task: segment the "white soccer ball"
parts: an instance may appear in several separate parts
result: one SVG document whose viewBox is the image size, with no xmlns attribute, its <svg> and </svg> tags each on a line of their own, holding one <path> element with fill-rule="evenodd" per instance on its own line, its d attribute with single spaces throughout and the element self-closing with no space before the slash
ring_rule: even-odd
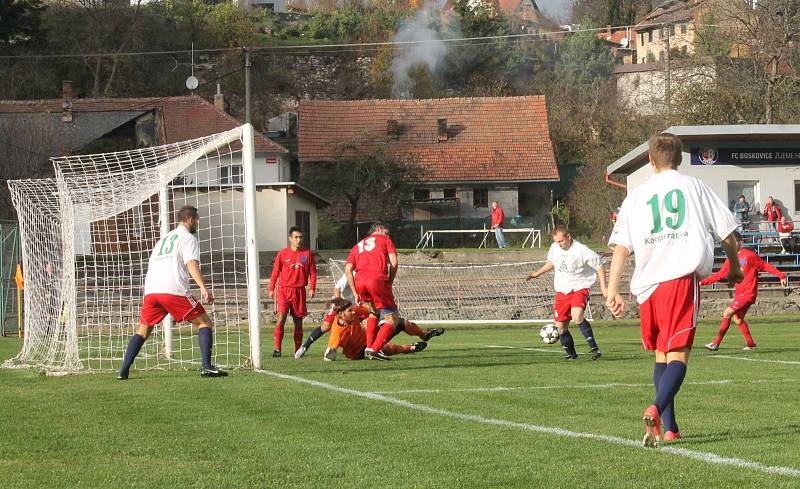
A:
<svg viewBox="0 0 800 489">
<path fill-rule="evenodd" d="M 552 323 L 548 323 L 543 326 L 540 331 L 540 335 L 542 340 L 545 344 L 552 344 L 556 343 L 559 339 L 560 335 L 558 328 Z"/>
</svg>

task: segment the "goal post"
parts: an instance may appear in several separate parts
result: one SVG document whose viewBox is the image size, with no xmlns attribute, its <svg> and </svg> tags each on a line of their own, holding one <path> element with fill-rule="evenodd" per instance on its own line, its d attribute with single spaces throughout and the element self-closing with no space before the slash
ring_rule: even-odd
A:
<svg viewBox="0 0 800 489">
<path fill-rule="evenodd" d="M 23 350 L 5 366 L 35 366 L 54 372 L 105 371 L 119 368 L 128 340 L 137 327 L 150 251 L 161 236 L 175 227 L 175 214 L 184 204 L 199 208 L 200 224 L 197 234 L 201 253 L 201 269 L 216 302 L 205 306 L 215 326 L 214 363 L 226 367 L 260 367 L 260 317 L 258 249 L 255 230 L 256 220 L 253 129 L 249 124 L 222 133 L 167 145 L 120 152 L 52 158 L 56 177 L 49 179 L 9 181 L 9 186 L 20 224 L 22 255 L 26 288 Z M 166 320 L 157 326 L 136 361 L 135 369 L 199 366 L 200 356 L 195 330 L 185 323 L 173 325 Z"/>
<path fill-rule="evenodd" d="M 552 276 L 548 274 L 535 280 L 526 281 L 526 275 L 544 265 L 542 261 L 484 264 L 401 264 L 393 285 L 394 295 L 402 316 L 424 325 L 469 324 L 527 324 L 548 323 L 553 321 L 553 296 Z M 343 273 L 344 262 L 330 259 L 329 264 L 333 282 L 337 281 Z M 591 312 L 587 307 L 587 318 L 591 320 Z"/>
</svg>

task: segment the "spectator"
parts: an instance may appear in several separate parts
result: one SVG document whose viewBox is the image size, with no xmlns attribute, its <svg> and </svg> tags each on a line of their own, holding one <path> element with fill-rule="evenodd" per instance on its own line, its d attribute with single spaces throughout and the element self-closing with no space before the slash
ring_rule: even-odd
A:
<svg viewBox="0 0 800 489">
<path fill-rule="evenodd" d="M 762 212 L 764 216 L 770 224 L 772 230 L 775 231 L 777 230 L 777 223 L 780 222 L 782 215 L 779 205 L 774 201 L 772 196 L 769 196 Z"/>
<path fill-rule="evenodd" d="M 495 232 L 498 247 L 502 249 L 507 248 L 507 242 L 505 238 L 503 230 L 504 218 L 504 213 L 502 209 L 496 201 L 492 201 L 491 229 Z"/>
<path fill-rule="evenodd" d="M 746 200 L 745 195 L 740 195 L 737 201 L 734 205 L 733 210 L 736 222 L 739 227 L 741 231 L 745 231 L 749 225 L 749 220 L 750 204 Z"/>
<path fill-rule="evenodd" d="M 782 216 L 780 221 L 777 225 L 778 236 L 783 249 L 782 252 L 784 254 L 796 252 L 797 247 L 796 238 L 792 237 L 792 232 L 794 228 L 792 221 L 786 216 Z"/>
</svg>

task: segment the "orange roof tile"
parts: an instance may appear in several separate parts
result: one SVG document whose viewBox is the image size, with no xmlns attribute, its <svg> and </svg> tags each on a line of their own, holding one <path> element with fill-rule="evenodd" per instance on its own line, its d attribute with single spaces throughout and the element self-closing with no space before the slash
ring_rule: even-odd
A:
<svg viewBox="0 0 800 489">
<path fill-rule="evenodd" d="M 501 182 L 559 180 L 554 149 L 550 136 L 544 96 L 518 97 L 457 98 L 418 100 L 300 101 L 299 118 L 299 158 L 301 162 L 330 161 L 337 159 L 335 146 L 342 141 L 359 140 L 363 149 L 368 150 L 384 140 L 391 154 L 400 161 L 420 165 L 422 173 L 418 181 L 431 182 Z M 437 133 L 439 118 L 447 118 L 448 140 L 439 143 Z M 387 138 L 387 124 L 390 119 L 397 120 L 400 136 Z"/>
</svg>

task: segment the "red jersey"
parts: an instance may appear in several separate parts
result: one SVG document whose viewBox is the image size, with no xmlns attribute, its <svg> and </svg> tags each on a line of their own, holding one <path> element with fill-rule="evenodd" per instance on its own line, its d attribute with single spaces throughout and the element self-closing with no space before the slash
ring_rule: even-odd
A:
<svg viewBox="0 0 800 489">
<path fill-rule="evenodd" d="M 278 252 L 275 259 L 269 285 L 269 290 L 274 291 L 277 280 L 282 287 L 304 287 L 310 283 L 310 289 L 314 292 L 316 285 L 316 267 L 313 255 L 308 249 L 301 248 L 296 251 L 292 251 L 291 247 L 286 247 Z"/>
<path fill-rule="evenodd" d="M 740 264 L 744 274 L 744 278 L 742 282 L 735 285 L 735 297 L 744 299 L 748 301 L 755 301 L 757 294 L 759 272 L 767 272 L 781 279 L 785 279 L 785 275 L 770 264 L 764 261 L 761 257 L 751 250 L 743 247 L 738 254 Z M 708 285 L 717 282 L 726 278 L 730 267 L 730 263 L 727 258 L 721 269 L 717 272 L 707 277 L 700 281 L 700 285 Z"/>
<path fill-rule="evenodd" d="M 777 231 L 780 233 L 790 233 L 793 231 L 794 227 L 792 222 L 790 221 L 784 222 L 782 221 L 777 223 Z"/>
<path fill-rule="evenodd" d="M 767 202 L 764 208 L 763 213 L 766 217 L 768 221 L 781 221 L 782 213 L 779 206 L 776 204 L 770 204 Z"/>
<path fill-rule="evenodd" d="M 394 244 L 389 237 L 381 234 L 372 234 L 359 241 L 352 249 L 347 258 L 347 262 L 353 265 L 356 276 L 363 279 L 368 278 L 380 277 L 388 279 L 389 254 L 396 254 L 396 249 Z"/>
<path fill-rule="evenodd" d="M 492 210 L 492 222 L 491 227 L 493 228 L 498 227 L 502 227 L 504 223 L 504 213 L 501 207 L 498 207 Z"/>
</svg>

